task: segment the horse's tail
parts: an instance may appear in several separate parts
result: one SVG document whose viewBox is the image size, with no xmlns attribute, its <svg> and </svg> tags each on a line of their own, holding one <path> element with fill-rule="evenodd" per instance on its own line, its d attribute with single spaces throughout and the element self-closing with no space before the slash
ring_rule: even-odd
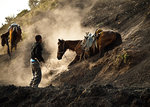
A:
<svg viewBox="0 0 150 107">
<path fill-rule="evenodd" d="M 121 36 L 117 31 L 116 33 L 116 42 L 115 40 L 116 44 L 117 45 L 118 45 L 122 44 L 122 40 Z"/>
</svg>

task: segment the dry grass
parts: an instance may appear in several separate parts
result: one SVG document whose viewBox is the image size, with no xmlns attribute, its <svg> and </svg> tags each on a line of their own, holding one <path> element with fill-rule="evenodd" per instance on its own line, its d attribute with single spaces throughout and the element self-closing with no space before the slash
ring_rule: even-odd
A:
<svg viewBox="0 0 150 107">
<path fill-rule="evenodd" d="M 13 19 L 4 25 L 0 28 L 0 34 L 1 34 L 7 31 L 8 28 L 11 23 L 14 22 L 18 23 L 21 27 L 28 26 L 32 24 L 33 24 L 32 21 L 33 18 L 37 16 L 39 16 L 44 13 L 48 11 L 50 11 L 58 6 L 57 5 L 58 0 L 45 0 L 45 2 L 41 3 L 36 7 L 31 10 L 26 10 L 26 9 L 17 14 L 17 16 Z"/>
</svg>

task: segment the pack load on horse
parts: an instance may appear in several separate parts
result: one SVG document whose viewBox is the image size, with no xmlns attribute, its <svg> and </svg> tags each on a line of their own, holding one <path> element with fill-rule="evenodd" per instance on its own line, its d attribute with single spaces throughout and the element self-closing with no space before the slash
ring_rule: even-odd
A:
<svg viewBox="0 0 150 107">
<path fill-rule="evenodd" d="M 57 57 L 59 60 L 63 58 L 62 57 L 66 51 L 68 49 L 76 52 L 76 56 L 73 61 L 69 64 L 69 66 L 77 62 L 77 61 L 81 61 L 83 58 L 92 56 L 98 53 L 99 53 L 101 57 L 101 55 L 103 52 L 104 48 L 110 45 L 114 45 L 114 47 L 120 45 L 122 42 L 121 35 L 119 33 L 111 31 L 104 31 L 100 29 L 97 29 L 94 34 L 93 36 L 91 33 L 86 33 L 86 35 L 84 39 L 85 40 L 74 40 L 76 41 L 66 40 L 68 41 L 57 39 L 59 40 L 58 43 L 58 48 Z M 115 42 L 115 46 L 114 44 Z"/>
<path fill-rule="evenodd" d="M 17 45 L 20 40 L 22 40 L 22 38 L 21 33 L 22 33 L 21 29 L 19 25 L 15 23 L 14 23 L 10 25 L 7 32 L 1 35 L 1 45 L 4 46 L 6 45 L 4 44 L 6 44 L 8 48 L 8 53 L 10 57 L 11 55 L 11 53 L 12 51 L 14 47 L 16 51 L 17 47 Z"/>
<path fill-rule="evenodd" d="M 87 32 L 85 37 L 81 44 L 81 45 L 83 49 L 83 50 L 88 51 L 89 51 L 89 49 L 95 41 L 95 36 L 88 32 Z M 95 43 L 95 45 L 96 45 L 96 44 Z"/>
<path fill-rule="evenodd" d="M 92 45 L 94 50 L 93 50 L 94 52 L 97 47 L 98 48 L 97 44 L 97 40 L 95 40 L 99 37 L 100 33 L 104 30 L 98 29 L 97 29 L 94 34 L 92 34 L 88 32 L 87 32 L 85 37 L 84 35 L 84 38 L 81 44 L 82 48 L 84 52 L 84 54 L 88 53 L 91 49 Z M 95 54 L 96 53 L 94 53 L 94 54 Z M 85 59 L 85 56 L 84 57 Z"/>
</svg>

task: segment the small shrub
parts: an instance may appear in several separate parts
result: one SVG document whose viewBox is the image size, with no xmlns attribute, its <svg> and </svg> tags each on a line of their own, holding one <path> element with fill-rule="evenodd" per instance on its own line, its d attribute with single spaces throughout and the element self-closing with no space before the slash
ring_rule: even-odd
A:
<svg viewBox="0 0 150 107">
<path fill-rule="evenodd" d="M 115 64 L 119 66 L 122 64 L 127 64 L 127 61 L 129 57 L 128 53 L 126 51 L 122 53 L 123 54 L 117 55 L 116 61 L 115 59 Z"/>
<path fill-rule="evenodd" d="M 5 22 L 7 23 L 11 23 L 14 19 L 16 17 L 12 16 L 9 16 L 5 17 Z"/>
<path fill-rule="evenodd" d="M 21 17 L 28 13 L 30 11 L 26 9 L 22 10 L 18 15 L 17 13 L 17 17 Z"/>
<path fill-rule="evenodd" d="M 43 15 L 43 12 L 41 10 L 37 10 L 34 12 L 34 16 Z"/>
</svg>

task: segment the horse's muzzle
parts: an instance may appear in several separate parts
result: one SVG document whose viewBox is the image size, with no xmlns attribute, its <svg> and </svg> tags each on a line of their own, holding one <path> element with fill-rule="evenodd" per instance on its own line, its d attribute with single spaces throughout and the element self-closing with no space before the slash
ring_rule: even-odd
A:
<svg viewBox="0 0 150 107">
<path fill-rule="evenodd" d="M 57 57 L 58 61 L 59 60 L 63 59 L 61 57 Z"/>
<path fill-rule="evenodd" d="M 2 43 L 0 44 L 4 47 L 6 45 Z"/>
</svg>

